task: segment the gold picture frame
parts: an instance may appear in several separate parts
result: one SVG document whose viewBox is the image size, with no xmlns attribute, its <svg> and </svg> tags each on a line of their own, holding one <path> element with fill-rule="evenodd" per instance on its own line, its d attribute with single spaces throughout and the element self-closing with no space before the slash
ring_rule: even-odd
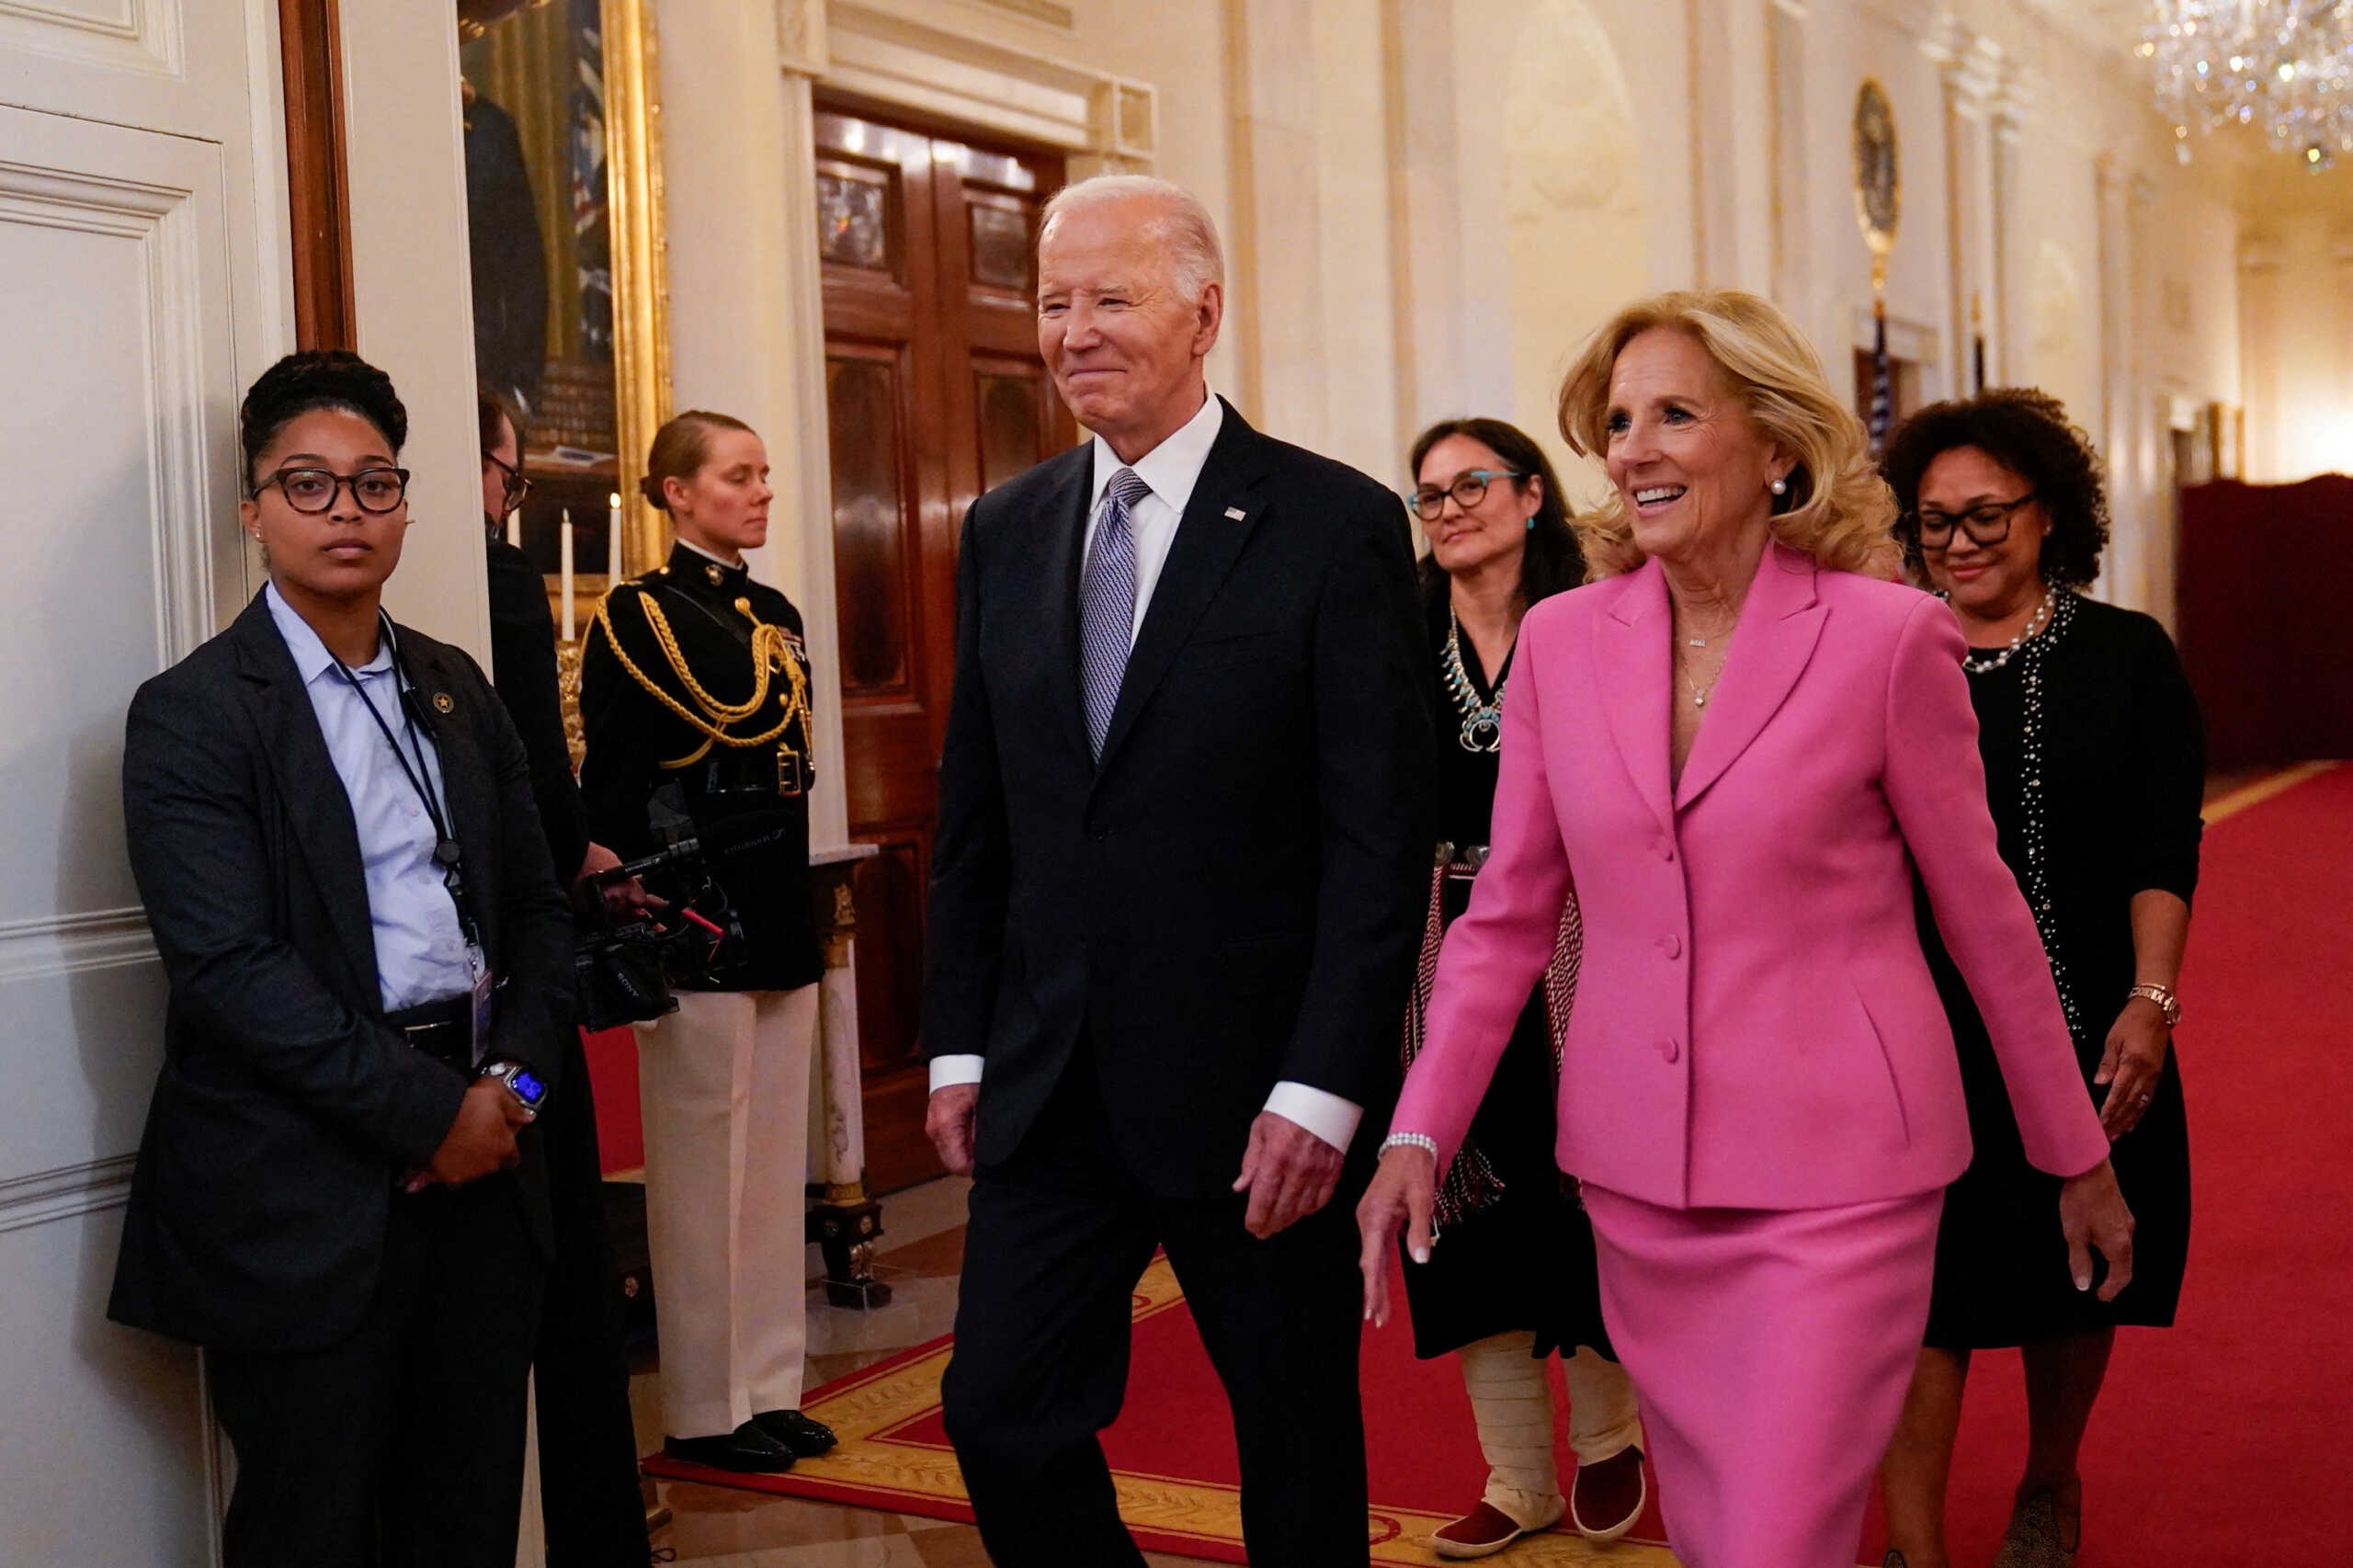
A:
<svg viewBox="0 0 2353 1568">
<path fill-rule="evenodd" d="M 623 554 L 625 571 L 633 574 L 659 563 L 667 554 L 665 515 L 645 501 L 639 485 L 653 435 L 672 415 L 672 373 L 666 317 L 668 294 L 656 38 L 649 0 L 603 0 L 607 72 L 608 187 L 614 246 L 617 403 L 625 526 Z"/>
<path fill-rule="evenodd" d="M 478 376 L 517 405 L 531 433 L 523 460 L 534 486 L 515 535 L 544 573 L 558 576 L 557 522 L 568 515 L 579 538 L 573 583 L 578 620 L 610 585 L 614 536 L 623 576 L 655 565 L 667 551 L 665 519 L 640 493 L 652 435 L 670 415 L 672 399 L 656 32 L 650 0 L 458 0 L 466 96 L 466 141 Z"/>
<path fill-rule="evenodd" d="M 1883 85 L 1875 78 L 1866 77 L 1858 90 L 1852 121 L 1854 186 L 1859 226 L 1872 255 L 1875 288 L 1883 290 L 1887 259 L 1894 245 L 1901 216 L 1900 148 L 1893 104 Z"/>
</svg>

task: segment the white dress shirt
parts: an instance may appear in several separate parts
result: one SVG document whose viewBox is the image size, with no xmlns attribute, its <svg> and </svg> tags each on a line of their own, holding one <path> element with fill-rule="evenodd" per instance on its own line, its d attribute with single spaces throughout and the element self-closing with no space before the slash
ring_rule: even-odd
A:
<svg viewBox="0 0 2353 1568">
<path fill-rule="evenodd" d="M 266 603 L 298 670 L 351 808 L 362 858 L 381 1006 L 389 1013 L 472 992 L 483 960 L 469 943 L 434 853 L 440 836 L 427 809 L 364 705 L 371 702 L 416 768 L 421 758 L 426 782 L 448 811 L 437 749 L 424 732 L 404 723 L 391 646 L 381 639 L 374 658 L 351 672 L 359 683 L 357 689 L 335 670 L 335 661 L 315 631 L 283 600 L 273 584 L 265 588 Z"/>
<path fill-rule="evenodd" d="M 1099 435 L 1093 443 L 1093 477 L 1085 548 L 1091 553 L 1108 485 L 1121 468 L 1131 468 L 1151 492 L 1130 509 L 1135 547 L 1136 600 L 1130 639 L 1137 636 L 1195 487 L 1222 425 L 1222 404 L 1213 393 L 1191 419 L 1132 464 L 1124 463 Z M 1290 1080 L 1276 1084 L 1264 1108 L 1295 1123 L 1335 1148 L 1345 1151 L 1354 1137 L 1362 1107 L 1330 1092 Z M 930 1089 L 981 1082 L 985 1058 L 974 1053 L 936 1057 L 930 1063 Z"/>
</svg>

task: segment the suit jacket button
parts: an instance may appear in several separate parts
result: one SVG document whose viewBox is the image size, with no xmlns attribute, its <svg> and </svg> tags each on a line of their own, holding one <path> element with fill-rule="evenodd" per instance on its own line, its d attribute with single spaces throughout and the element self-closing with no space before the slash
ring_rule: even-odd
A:
<svg viewBox="0 0 2353 1568">
<path fill-rule="evenodd" d="M 1664 1062 L 1671 1065 L 1678 1061 L 1680 1053 L 1679 1043 L 1671 1037 L 1663 1037 L 1658 1040 L 1656 1048 Z"/>
<path fill-rule="evenodd" d="M 1656 841 L 1654 846 L 1664 861 L 1671 863 L 1675 858 L 1675 851 L 1673 844 L 1663 838 Z"/>
<path fill-rule="evenodd" d="M 1673 960 L 1679 958 L 1682 947 L 1678 937 L 1671 933 L 1661 938 L 1660 946 L 1667 958 Z"/>
</svg>

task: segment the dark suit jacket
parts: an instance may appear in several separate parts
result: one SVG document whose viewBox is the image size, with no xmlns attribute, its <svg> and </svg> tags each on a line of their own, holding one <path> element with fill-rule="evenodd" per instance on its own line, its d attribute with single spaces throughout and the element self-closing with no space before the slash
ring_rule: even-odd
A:
<svg viewBox="0 0 2353 1568">
<path fill-rule="evenodd" d="M 487 542 L 487 581 L 491 627 L 492 678 L 524 745 L 529 764 L 533 795 L 558 880 L 567 883 L 578 873 L 590 841 L 585 811 L 573 770 L 562 710 L 561 679 L 555 649 L 555 628 L 548 604 L 545 580 L 522 550 L 494 539 Z"/>
<path fill-rule="evenodd" d="M 959 568 L 958 664 L 945 748 L 929 910 L 926 1053 L 984 1056 L 977 1153 L 983 1165 L 1005 1161 L 1027 1132 L 1083 1037 L 1091 1046 L 1116 1145 L 1134 1175 L 1167 1197 L 1222 1192 L 1238 1173 L 1250 1126 L 1276 1082 L 1290 1079 L 1373 1107 L 1394 1092 L 1400 1019 L 1427 883 L 1430 737 L 1407 520 L 1396 496 L 1361 473 L 1255 432 L 1229 407 L 1150 602 L 1097 767 L 1089 756 L 1078 687 L 1077 593 L 1093 461 L 1091 446 L 1058 456 L 978 499 L 965 521 Z"/>
<path fill-rule="evenodd" d="M 375 1288 L 395 1179 L 429 1160 L 454 1119 L 468 1078 L 410 1047 L 383 1023 L 362 862 L 353 813 L 295 665 L 259 595 L 228 630 L 139 689 L 129 713 L 123 780 L 130 858 L 171 985 L 163 1063 L 135 1170 L 109 1312 L 117 1320 L 219 1348 L 299 1351 L 333 1345 L 355 1327 Z M 514 728 L 478 667 L 464 653 L 400 627 L 400 657 L 421 693 L 490 964 L 505 981 L 492 1054 L 523 1061 L 552 1081 L 571 1009 L 571 920 L 532 808 L 528 764 Z M 544 1244 L 547 1237 L 543 1171 L 521 1190 Z M 527 1129 L 527 1176 L 537 1142 Z"/>
</svg>

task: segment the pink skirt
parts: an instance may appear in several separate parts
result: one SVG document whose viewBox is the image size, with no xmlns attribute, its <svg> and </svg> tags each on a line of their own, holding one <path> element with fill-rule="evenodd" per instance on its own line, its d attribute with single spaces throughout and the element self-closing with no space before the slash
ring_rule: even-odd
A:
<svg viewBox="0 0 2353 1568">
<path fill-rule="evenodd" d="M 1583 1190 L 1596 1237 L 1603 1312 L 1612 1341 L 1639 1393 L 1671 1544 L 1687 1568 L 1854 1568 L 1870 1488 L 1901 1412 L 1923 1341 L 1943 1190 L 1874 1203 L 1808 1210 L 1670 1210 L 1587 1185 Z"/>
</svg>

